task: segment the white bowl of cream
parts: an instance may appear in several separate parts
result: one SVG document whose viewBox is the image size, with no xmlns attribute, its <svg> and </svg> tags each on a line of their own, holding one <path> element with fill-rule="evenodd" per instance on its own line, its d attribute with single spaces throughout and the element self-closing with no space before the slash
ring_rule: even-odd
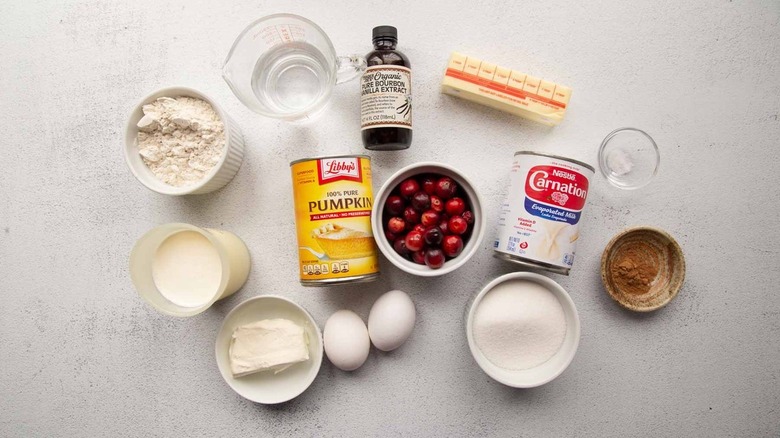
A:
<svg viewBox="0 0 780 438">
<path fill-rule="evenodd" d="M 518 272 L 504 275 L 492 281 L 476 296 L 469 309 L 466 325 L 468 345 L 475 360 L 485 373 L 499 382 L 512 387 L 527 388 L 540 386 L 558 377 L 570 364 L 578 347 L 580 335 L 580 324 L 576 308 L 568 293 L 554 280 L 539 274 L 528 272 Z"/>
</svg>

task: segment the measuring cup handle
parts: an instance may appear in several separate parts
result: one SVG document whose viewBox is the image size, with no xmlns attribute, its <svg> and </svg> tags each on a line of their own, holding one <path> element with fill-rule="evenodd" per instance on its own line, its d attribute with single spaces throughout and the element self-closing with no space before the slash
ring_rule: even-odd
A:
<svg viewBox="0 0 780 438">
<path fill-rule="evenodd" d="M 342 83 L 354 79 L 364 72 L 367 66 L 366 59 L 362 56 L 353 54 L 349 56 L 339 56 L 337 60 L 338 66 L 336 74 L 336 83 Z"/>
</svg>

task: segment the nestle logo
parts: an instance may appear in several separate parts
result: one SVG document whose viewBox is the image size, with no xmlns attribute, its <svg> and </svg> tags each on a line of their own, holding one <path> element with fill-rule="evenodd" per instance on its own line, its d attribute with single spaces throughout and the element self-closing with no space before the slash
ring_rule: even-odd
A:
<svg viewBox="0 0 780 438">
<path fill-rule="evenodd" d="M 558 177 L 574 181 L 576 177 L 575 174 L 567 172 L 563 170 L 559 169 L 556 169 L 552 170 L 552 175 Z"/>
<path fill-rule="evenodd" d="M 344 180 L 362 182 L 362 173 L 360 165 L 360 158 L 325 158 L 319 160 L 318 172 L 320 184 Z"/>
</svg>

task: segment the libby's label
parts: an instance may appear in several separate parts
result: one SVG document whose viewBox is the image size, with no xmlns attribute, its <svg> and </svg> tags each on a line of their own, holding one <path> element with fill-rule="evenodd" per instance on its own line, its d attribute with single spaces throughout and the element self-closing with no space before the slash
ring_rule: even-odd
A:
<svg viewBox="0 0 780 438">
<path fill-rule="evenodd" d="M 362 182 L 362 173 L 359 158 L 342 158 L 325 158 L 318 160 L 318 176 L 320 184 L 325 184 L 332 182 L 344 180 L 349 181 Z"/>
<path fill-rule="evenodd" d="M 411 81 L 411 69 L 402 66 L 383 65 L 368 67 L 361 78 L 361 129 L 384 127 L 399 127 L 412 129 L 412 104 Z"/>
<path fill-rule="evenodd" d="M 378 273 L 379 265 L 370 219 L 373 202 L 370 163 L 367 157 L 328 157 L 297 162 L 291 165 L 299 261 L 299 272 L 302 283 L 316 283 L 320 280 L 348 279 Z"/>
<path fill-rule="evenodd" d="M 573 170 L 555 166 L 545 165 L 533 166 L 528 172 L 525 182 L 525 199 L 524 206 L 527 212 L 535 216 L 551 220 L 575 224 L 579 222 L 582 210 L 585 204 L 589 185 L 587 177 Z"/>
</svg>

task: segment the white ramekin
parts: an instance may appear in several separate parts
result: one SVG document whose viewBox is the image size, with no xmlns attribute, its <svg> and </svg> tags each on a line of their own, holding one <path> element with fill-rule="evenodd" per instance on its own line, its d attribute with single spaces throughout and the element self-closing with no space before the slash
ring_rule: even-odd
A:
<svg viewBox="0 0 780 438">
<path fill-rule="evenodd" d="M 468 345 L 473 357 L 481 369 L 492 378 L 505 385 L 518 388 L 530 388 L 540 386 L 551 381 L 560 375 L 571 363 L 576 353 L 580 337 L 580 323 L 576 307 L 572 299 L 562 286 L 548 277 L 533 272 L 515 272 L 498 277 L 486 285 L 473 300 L 468 308 L 466 319 L 466 332 Z M 533 368 L 521 370 L 512 370 L 501 368 L 494 364 L 484 355 L 475 342 L 473 332 L 473 322 L 476 311 L 485 295 L 502 282 L 522 280 L 535 282 L 547 288 L 558 300 L 562 307 L 567 326 L 566 332 L 563 343 L 557 353 L 547 361 Z"/>
<path fill-rule="evenodd" d="M 239 127 L 213 99 L 194 89 L 185 87 L 167 87 L 158 90 L 144 97 L 135 107 L 128 119 L 125 131 L 125 138 L 124 155 L 129 168 L 136 178 L 145 186 L 155 192 L 173 196 L 208 193 L 220 189 L 233 179 L 242 162 L 244 153 L 244 139 Z M 208 102 L 215 110 L 224 124 L 224 129 L 226 144 L 225 148 L 218 164 L 197 183 L 181 187 L 176 187 L 159 180 L 145 164 L 140 156 L 137 144 L 138 122 L 143 116 L 142 106 L 151 103 L 160 97 L 177 97 L 182 96 L 197 98 Z"/>
<path fill-rule="evenodd" d="M 313 317 L 303 307 L 287 298 L 275 295 L 262 295 L 248 299 L 235 307 L 225 317 L 217 335 L 215 346 L 216 361 L 221 375 L 227 384 L 237 393 L 243 397 L 254 402 L 264 404 L 276 404 L 288 401 L 303 393 L 312 383 L 318 375 L 324 357 L 324 347 L 322 333 Z M 232 335 L 237 327 L 260 320 L 284 318 L 292 321 L 303 327 L 307 337 L 310 360 L 295 364 L 281 372 L 265 371 L 234 379 L 231 372 L 229 353 Z"/>
<path fill-rule="evenodd" d="M 463 265 L 472 257 L 483 240 L 485 228 L 485 218 L 482 208 L 483 204 L 481 198 L 471 182 L 458 170 L 448 165 L 434 162 L 423 162 L 410 165 L 401 169 L 391 176 L 383 185 L 375 197 L 374 205 L 371 216 L 371 222 L 376 243 L 381 252 L 397 267 L 405 272 L 424 277 L 431 277 L 440 276 L 453 271 Z M 465 193 L 469 200 L 474 216 L 473 230 L 470 238 L 459 255 L 448 261 L 439 269 L 432 269 L 427 266 L 418 264 L 404 258 L 395 251 L 392 244 L 388 242 L 385 236 L 382 218 L 386 200 L 396 186 L 406 179 L 421 174 L 437 174 L 447 176 L 453 179 Z"/>
</svg>

